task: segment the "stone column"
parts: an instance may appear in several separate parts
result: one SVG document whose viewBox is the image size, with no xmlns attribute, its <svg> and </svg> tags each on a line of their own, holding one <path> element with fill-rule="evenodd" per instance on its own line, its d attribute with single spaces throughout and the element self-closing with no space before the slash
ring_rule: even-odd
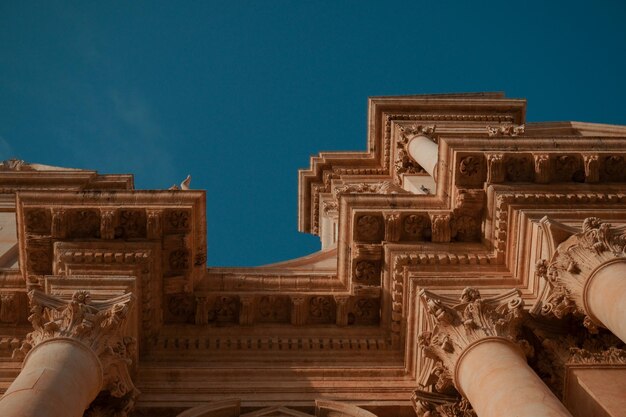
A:
<svg viewBox="0 0 626 417">
<path fill-rule="evenodd" d="M 128 411 L 138 393 L 131 380 L 128 371 L 133 341 L 121 335 L 132 301 L 132 294 L 126 294 L 101 303 L 91 302 L 89 292 L 78 290 L 68 302 L 36 290 L 29 292 L 31 311 L 30 320 L 34 328 L 20 348 L 14 352 L 14 357 L 25 356 L 22 370 L 0 400 L 0 414 L 4 417 L 81 417 L 90 404 L 102 390 L 108 390 L 112 397 L 127 400 L 121 411 Z"/>
<path fill-rule="evenodd" d="M 425 290 L 420 291 L 421 301 L 435 321 L 433 331 L 421 333 L 419 342 L 425 354 L 439 364 L 434 371 L 433 395 L 419 394 L 416 402 L 423 413 L 436 411 L 443 413 L 446 407 L 462 407 L 464 402 L 444 401 L 445 395 L 449 396 L 453 386 L 469 402 L 478 417 L 572 417 L 568 411 L 527 364 L 523 349 L 527 344 L 518 338 L 523 312 L 523 302 L 517 290 L 489 299 L 482 299 L 477 289 L 464 289 L 460 304 Z M 427 405 L 431 397 L 440 399 Z"/>
<path fill-rule="evenodd" d="M 435 143 L 428 137 L 424 135 L 418 135 L 409 140 L 407 147 L 408 153 L 412 159 L 416 161 L 430 176 L 436 179 L 436 167 L 438 160 L 438 145 Z"/>
<path fill-rule="evenodd" d="M 551 259 L 538 262 L 536 269 L 537 274 L 547 280 L 548 290 L 540 303 L 541 313 L 561 318 L 568 314 L 572 314 L 584 317 L 584 325 L 593 333 L 597 332 L 597 327 L 606 327 L 622 340 L 626 342 L 626 234 L 624 228 L 615 228 L 597 218 L 586 218 L 583 223 L 582 231 L 567 237 L 563 235 L 567 228 L 543 218 L 544 228 L 556 249 Z"/>
</svg>

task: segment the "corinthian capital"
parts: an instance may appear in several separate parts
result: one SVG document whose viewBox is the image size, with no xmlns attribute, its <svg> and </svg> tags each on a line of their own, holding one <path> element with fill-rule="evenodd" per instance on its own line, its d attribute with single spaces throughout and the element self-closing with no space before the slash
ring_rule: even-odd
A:
<svg viewBox="0 0 626 417">
<path fill-rule="evenodd" d="M 135 396 L 138 392 L 135 388 L 130 377 L 128 367 L 131 363 L 131 357 L 135 347 L 135 339 L 123 335 L 127 317 L 134 301 L 133 295 L 129 293 L 101 302 L 92 301 L 89 291 L 75 291 L 70 301 L 64 300 L 37 290 L 33 290 L 29 293 L 30 305 L 30 314 L 29 318 L 34 330 L 28 334 L 22 346 L 14 352 L 14 357 L 22 357 L 42 343 L 57 340 L 70 339 L 87 347 L 97 356 L 102 366 L 103 382 L 103 390 L 109 391 L 111 396 L 116 397 Z"/>
<path fill-rule="evenodd" d="M 549 237 L 556 248 L 550 260 L 542 260 L 536 264 L 536 274 L 546 280 L 548 285 L 548 290 L 539 304 L 541 315 L 552 315 L 560 319 L 568 314 L 584 316 L 584 325 L 592 332 L 597 332 L 597 326 L 602 324 L 594 319 L 586 304 L 587 292 L 590 283 L 597 271 L 603 266 L 621 259 L 626 260 L 626 240 L 625 227 L 616 228 L 595 217 L 584 219 L 582 230 L 576 234 L 571 232 L 569 237 L 563 236 L 563 232 L 558 236 L 546 227 L 563 231 L 567 228 L 546 218 L 542 219 Z"/>
<path fill-rule="evenodd" d="M 518 290 L 513 290 L 496 297 L 482 299 L 478 290 L 471 288 L 466 288 L 463 292 L 459 301 L 437 295 L 427 290 L 421 290 L 419 294 L 422 303 L 434 321 L 433 331 L 424 332 L 419 335 L 418 342 L 425 354 L 439 364 L 436 368 L 435 375 L 438 379 L 433 388 L 439 392 L 449 392 L 452 383 L 455 379 L 455 369 L 460 358 L 468 347 L 487 338 L 504 338 L 516 344 L 523 316 L 523 303 Z"/>
</svg>

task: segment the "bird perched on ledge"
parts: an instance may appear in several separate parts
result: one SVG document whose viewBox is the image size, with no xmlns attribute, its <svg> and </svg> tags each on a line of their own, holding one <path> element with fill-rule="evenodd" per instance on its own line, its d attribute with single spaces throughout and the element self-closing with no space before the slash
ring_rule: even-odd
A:
<svg viewBox="0 0 626 417">
<path fill-rule="evenodd" d="M 169 188 L 169 190 L 188 190 L 190 189 L 191 175 L 188 175 L 180 184 L 180 186 L 174 185 Z"/>
</svg>

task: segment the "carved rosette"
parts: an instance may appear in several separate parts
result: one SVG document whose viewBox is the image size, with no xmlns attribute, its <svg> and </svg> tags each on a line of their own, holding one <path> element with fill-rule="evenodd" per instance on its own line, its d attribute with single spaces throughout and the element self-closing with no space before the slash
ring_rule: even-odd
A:
<svg viewBox="0 0 626 417">
<path fill-rule="evenodd" d="M 422 332 L 418 337 L 418 343 L 426 356 L 434 360 L 436 364 L 433 375 L 436 380 L 433 385 L 437 392 L 449 394 L 453 391 L 454 374 L 457 363 L 466 348 L 478 341 L 490 337 L 497 337 L 507 339 L 514 343 L 522 343 L 518 338 L 523 317 L 523 301 L 518 290 L 512 290 L 497 297 L 482 299 L 478 290 L 471 288 L 466 288 L 462 293 L 459 303 L 455 304 L 453 299 L 441 297 L 427 290 L 421 290 L 419 296 L 424 307 L 434 321 L 433 331 Z"/>
<path fill-rule="evenodd" d="M 33 289 L 29 294 L 30 306 L 30 314 L 28 318 L 34 329 L 26 338 L 21 347 L 13 352 L 15 358 L 23 358 L 31 350 L 45 341 L 67 338 L 77 341 L 89 348 L 98 358 L 102 366 L 103 378 L 102 390 L 109 392 L 110 396 L 117 398 L 125 398 L 132 402 L 139 393 L 130 377 L 129 368 L 136 343 L 135 339 L 122 335 L 134 298 L 130 293 L 101 302 L 92 302 L 89 291 L 75 291 L 71 300 L 66 301 Z"/>
<path fill-rule="evenodd" d="M 568 314 L 572 314 L 584 317 L 584 324 L 592 333 L 596 333 L 601 323 L 591 317 L 585 306 L 585 293 L 589 280 L 596 269 L 607 262 L 620 258 L 626 258 L 626 234 L 624 228 L 615 228 L 595 217 L 584 219 L 582 231 L 570 237 L 558 246 L 550 261 L 542 260 L 536 266 L 536 274 L 547 281 L 549 288 L 540 305 L 542 315 L 552 315 L 559 319 Z"/>
</svg>

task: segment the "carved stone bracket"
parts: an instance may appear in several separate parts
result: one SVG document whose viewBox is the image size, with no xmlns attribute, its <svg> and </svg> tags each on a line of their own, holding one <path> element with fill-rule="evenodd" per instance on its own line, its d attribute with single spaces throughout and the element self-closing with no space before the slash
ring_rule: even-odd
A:
<svg viewBox="0 0 626 417">
<path fill-rule="evenodd" d="M 487 132 L 489 137 L 504 136 L 516 137 L 525 133 L 525 125 L 521 125 L 509 124 L 510 125 L 492 126 L 487 126 Z"/>
<path fill-rule="evenodd" d="M 134 296 L 129 293 L 101 302 L 92 302 L 89 291 L 75 291 L 70 301 L 66 301 L 34 289 L 29 294 L 31 314 L 28 318 L 34 329 L 26 338 L 21 347 L 13 352 L 15 358 L 23 357 L 40 344 L 58 339 L 71 339 L 89 348 L 98 358 L 102 366 L 103 382 L 102 389 L 109 392 L 112 397 L 133 400 L 139 393 L 132 382 L 129 372 L 131 360 L 136 343 L 134 339 L 123 335 L 127 317 L 132 307 Z"/>
<path fill-rule="evenodd" d="M 482 339 L 495 337 L 507 339 L 517 344 L 523 315 L 523 303 L 518 290 L 513 290 L 494 298 L 482 299 L 478 290 L 471 288 L 467 288 L 462 292 L 460 303 L 454 304 L 454 300 L 439 296 L 427 290 L 422 289 L 419 294 L 422 303 L 426 310 L 434 320 L 434 330 L 421 333 L 418 337 L 418 343 L 426 356 L 434 360 L 437 364 L 434 373 L 436 381 L 433 385 L 436 391 L 442 393 L 450 393 L 455 379 L 455 371 L 457 364 L 466 348 Z"/>
<path fill-rule="evenodd" d="M 586 293 L 590 280 L 600 266 L 619 258 L 626 259 L 626 235 L 623 228 L 615 228 L 595 217 L 584 219 L 582 231 L 569 237 L 558 246 L 550 261 L 542 260 L 536 266 L 536 274 L 546 280 L 549 287 L 547 293 L 532 311 L 545 315 L 552 315 L 559 319 L 568 314 L 584 316 L 584 325 L 593 333 L 597 333 L 597 327 L 603 325 L 593 317 L 586 305 Z M 562 230 L 567 229 L 563 225 Z"/>
<path fill-rule="evenodd" d="M 417 417 L 477 417 L 470 404 L 466 399 L 456 395 L 450 395 L 420 390 L 416 390 L 411 397 L 411 401 Z"/>
</svg>

